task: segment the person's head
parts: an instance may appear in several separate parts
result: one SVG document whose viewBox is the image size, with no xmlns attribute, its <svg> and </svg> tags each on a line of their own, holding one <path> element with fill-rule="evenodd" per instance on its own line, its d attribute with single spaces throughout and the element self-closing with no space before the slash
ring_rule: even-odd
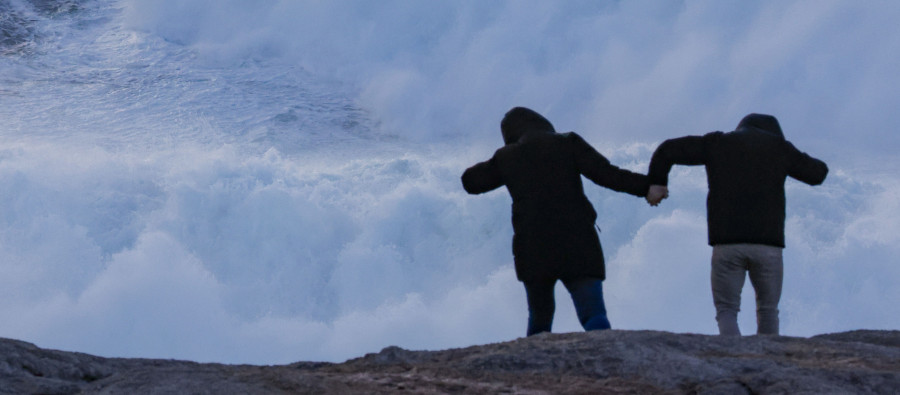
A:
<svg viewBox="0 0 900 395">
<path fill-rule="evenodd" d="M 555 130 L 550 122 L 540 114 L 530 109 L 523 107 L 514 107 L 506 113 L 501 122 L 501 130 L 505 144 L 511 144 L 516 142 L 525 134 L 531 132 L 548 132 L 553 133 Z"/>
<path fill-rule="evenodd" d="M 736 130 L 740 130 L 750 128 L 755 128 L 783 137 L 783 132 L 777 119 L 772 115 L 752 113 L 746 116 L 740 121 Z"/>
</svg>

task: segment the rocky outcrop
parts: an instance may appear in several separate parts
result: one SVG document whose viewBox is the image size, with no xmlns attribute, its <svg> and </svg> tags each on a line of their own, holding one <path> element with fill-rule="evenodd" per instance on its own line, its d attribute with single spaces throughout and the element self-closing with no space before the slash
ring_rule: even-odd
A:
<svg viewBox="0 0 900 395">
<path fill-rule="evenodd" d="M 605 393 L 796 394 L 851 393 L 900 394 L 900 331 L 857 331 L 803 338 L 763 336 L 728 337 L 648 331 L 609 331 L 585 333 L 547 334 L 501 343 L 439 351 L 411 351 L 393 347 L 339 364 L 306 362 L 277 366 L 226 365 L 164 360 L 103 358 L 84 354 L 41 349 L 31 344 L 14 340 L 0 340 L 0 393 L 30 393 L 53 394 L 86 393 L 110 394 L 131 393 L 216 393 L 520 393 L 524 394 L 563 393 Z"/>
</svg>

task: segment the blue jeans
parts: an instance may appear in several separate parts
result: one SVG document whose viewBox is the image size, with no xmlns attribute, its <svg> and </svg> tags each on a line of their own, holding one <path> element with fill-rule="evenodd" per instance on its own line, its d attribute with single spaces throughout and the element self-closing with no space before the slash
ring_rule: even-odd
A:
<svg viewBox="0 0 900 395">
<path fill-rule="evenodd" d="M 562 280 L 572 298 L 579 321 L 585 330 L 596 330 L 611 329 L 603 299 L 602 286 L 602 279 L 588 277 Z M 543 332 L 550 332 L 551 330 L 555 306 L 554 290 L 556 280 L 524 282 L 528 304 L 529 314 L 527 336 Z"/>
</svg>

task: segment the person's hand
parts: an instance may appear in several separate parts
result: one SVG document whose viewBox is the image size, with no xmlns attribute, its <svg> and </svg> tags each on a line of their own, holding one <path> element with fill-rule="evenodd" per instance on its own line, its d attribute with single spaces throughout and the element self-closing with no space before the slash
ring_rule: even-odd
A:
<svg viewBox="0 0 900 395">
<path fill-rule="evenodd" d="M 652 206 L 656 206 L 664 199 L 668 197 L 668 190 L 666 186 L 660 185 L 651 185 L 647 194 L 646 197 L 647 202 Z"/>
</svg>

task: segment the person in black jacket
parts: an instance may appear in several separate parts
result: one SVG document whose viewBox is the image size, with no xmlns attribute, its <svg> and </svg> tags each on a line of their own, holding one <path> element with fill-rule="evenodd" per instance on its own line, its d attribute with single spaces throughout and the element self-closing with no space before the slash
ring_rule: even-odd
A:
<svg viewBox="0 0 900 395">
<path fill-rule="evenodd" d="M 800 151 L 784 137 L 777 119 L 771 115 L 749 114 L 740 121 L 736 130 L 728 133 L 714 132 L 701 136 L 690 136 L 667 140 L 660 145 L 652 156 L 648 174 L 652 184 L 646 200 L 655 205 L 667 195 L 668 174 L 673 164 L 705 166 L 708 180 L 707 215 L 709 244 L 713 247 L 711 282 L 719 332 L 723 335 L 741 335 L 736 320 L 740 304 L 741 290 L 748 272 L 756 294 L 758 334 L 779 334 L 778 306 L 781 294 L 783 274 L 782 251 L 784 247 L 785 199 L 784 185 L 787 175 L 810 185 L 822 184 L 829 170 L 825 163 Z"/>
<path fill-rule="evenodd" d="M 462 176 L 462 184 L 469 194 L 481 194 L 505 185 L 512 198 L 513 250 L 517 278 L 524 283 L 527 296 L 529 315 L 527 335 L 550 331 L 555 308 L 554 287 L 557 280 L 562 280 L 572 297 L 579 320 L 585 330 L 610 329 L 602 294 L 602 282 L 605 278 L 604 260 L 595 224 L 597 214 L 583 192 L 582 175 L 599 185 L 641 197 L 646 196 L 650 181 L 643 175 L 620 169 L 612 164 L 574 132 L 558 134 L 546 118 L 528 108 L 516 107 L 505 114 L 500 126 L 505 145 L 497 150 L 491 159 L 468 168 Z"/>
</svg>

